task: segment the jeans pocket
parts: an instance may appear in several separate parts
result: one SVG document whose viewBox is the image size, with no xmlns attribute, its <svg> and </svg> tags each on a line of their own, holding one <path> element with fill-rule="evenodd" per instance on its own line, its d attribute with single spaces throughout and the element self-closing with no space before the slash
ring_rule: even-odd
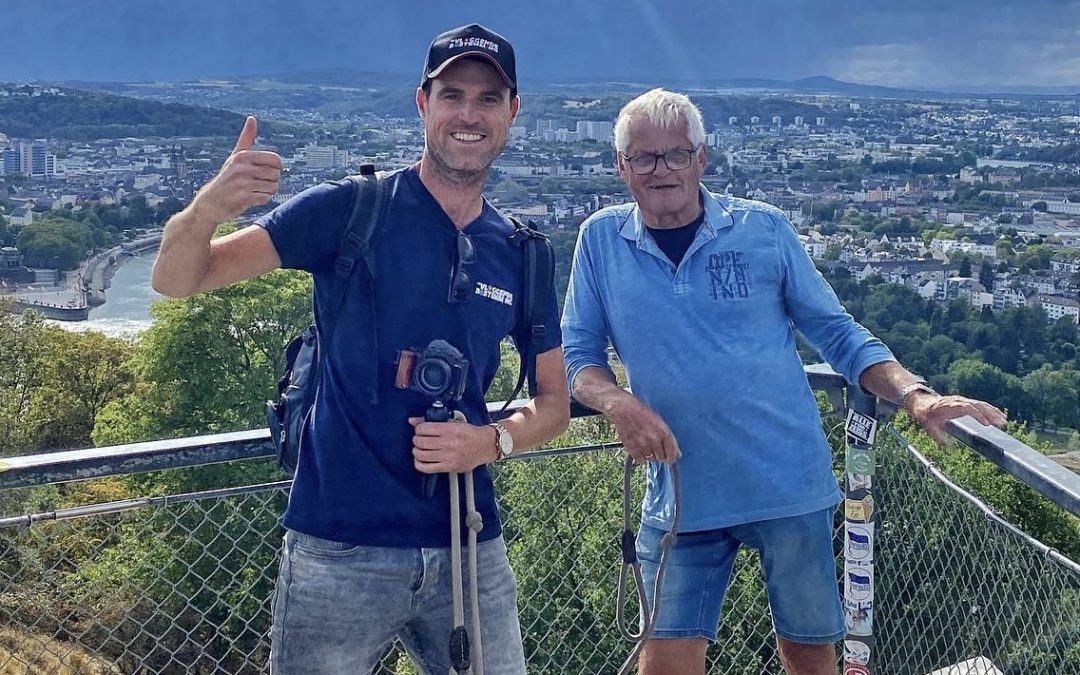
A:
<svg viewBox="0 0 1080 675">
<path fill-rule="evenodd" d="M 328 558 L 341 558 L 350 557 L 363 547 L 357 545 L 325 539 L 294 531 L 290 531 L 290 535 L 294 540 L 295 549 L 307 555 Z"/>
</svg>

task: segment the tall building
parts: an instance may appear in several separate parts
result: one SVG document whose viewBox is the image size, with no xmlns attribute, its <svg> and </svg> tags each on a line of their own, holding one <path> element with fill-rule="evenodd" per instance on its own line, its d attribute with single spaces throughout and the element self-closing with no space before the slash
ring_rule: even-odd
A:
<svg viewBox="0 0 1080 675">
<path fill-rule="evenodd" d="M 30 162 L 28 174 L 37 177 L 44 177 L 49 175 L 47 164 L 47 142 L 43 139 L 37 139 L 30 146 Z"/>
<path fill-rule="evenodd" d="M 320 146 L 312 144 L 304 147 L 303 151 L 305 159 L 309 168 L 324 169 L 336 168 L 344 165 L 347 162 L 346 151 L 339 151 L 336 145 L 326 146 Z"/>
<path fill-rule="evenodd" d="M 578 121 L 576 127 L 576 132 L 579 141 L 589 139 L 607 143 L 611 140 L 613 129 L 612 123 L 608 121 Z"/>
<path fill-rule="evenodd" d="M 2 173 L 7 174 L 17 174 L 22 173 L 20 161 L 20 151 L 14 147 L 4 148 L 0 157 Z"/>
<path fill-rule="evenodd" d="M 536 135 L 543 137 L 546 132 L 550 131 L 554 132 L 557 128 L 557 123 L 555 120 L 541 119 L 536 121 Z"/>
<path fill-rule="evenodd" d="M 54 174 L 56 167 L 56 156 L 47 152 L 48 148 L 47 143 L 43 138 L 30 143 L 23 141 L 17 141 L 2 151 L 2 173 L 9 174 L 20 174 L 36 177 L 46 177 Z"/>
</svg>

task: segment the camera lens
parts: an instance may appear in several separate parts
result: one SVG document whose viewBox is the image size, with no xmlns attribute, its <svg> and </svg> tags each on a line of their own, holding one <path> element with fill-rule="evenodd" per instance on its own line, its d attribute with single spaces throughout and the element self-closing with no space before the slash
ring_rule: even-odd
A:
<svg viewBox="0 0 1080 675">
<path fill-rule="evenodd" d="M 442 360 L 432 359 L 427 359 L 416 365 L 415 378 L 418 388 L 430 396 L 436 397 L 442 395 L 450 385 L 452 372 L 449 365 Z"/>
</svg>

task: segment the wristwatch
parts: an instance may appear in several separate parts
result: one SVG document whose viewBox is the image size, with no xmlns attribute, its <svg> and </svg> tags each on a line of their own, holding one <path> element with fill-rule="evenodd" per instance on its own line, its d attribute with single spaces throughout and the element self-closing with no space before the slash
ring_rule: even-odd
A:
<svg viewBox="0 0 1080 675">
<path fill-rule="evenodd" d="M 514 448 L 514 441 L 508 429 L 498 422 L 494 422 L 487 425 L 496 430 L 496 447 L 498 451 L 498 460 L 504 460 L 508 458 L 512 455 Z"/>
<path fill-rule="evenodd" d="M 898 407 L 904 410 L 908 410 L 906 405 L 908 397 L 915 392 L 919 391 L 935 395 L 939 394 L 924 382 L 914 382 L 903 387 L 899 392 L 897 398 L 897 403 Z"/>
</svg>

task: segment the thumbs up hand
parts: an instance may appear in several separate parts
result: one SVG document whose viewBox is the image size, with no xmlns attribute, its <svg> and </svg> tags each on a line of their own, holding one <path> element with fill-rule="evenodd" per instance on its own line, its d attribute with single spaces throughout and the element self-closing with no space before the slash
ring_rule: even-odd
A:
<svg viewBox="0 0 1080 675">
<path fill-rule="evenodd" d="M 239 216 L 252 207 L 270 202 L 277 191 L 283 166 L 280 157 L 275 152 L 251 150 L 258 134 L 256 117 L 248 116 L 232 152 L 216 176 L 199 190 L 190 207 L 204 223 L 216 225 Z"/>
</svg>

